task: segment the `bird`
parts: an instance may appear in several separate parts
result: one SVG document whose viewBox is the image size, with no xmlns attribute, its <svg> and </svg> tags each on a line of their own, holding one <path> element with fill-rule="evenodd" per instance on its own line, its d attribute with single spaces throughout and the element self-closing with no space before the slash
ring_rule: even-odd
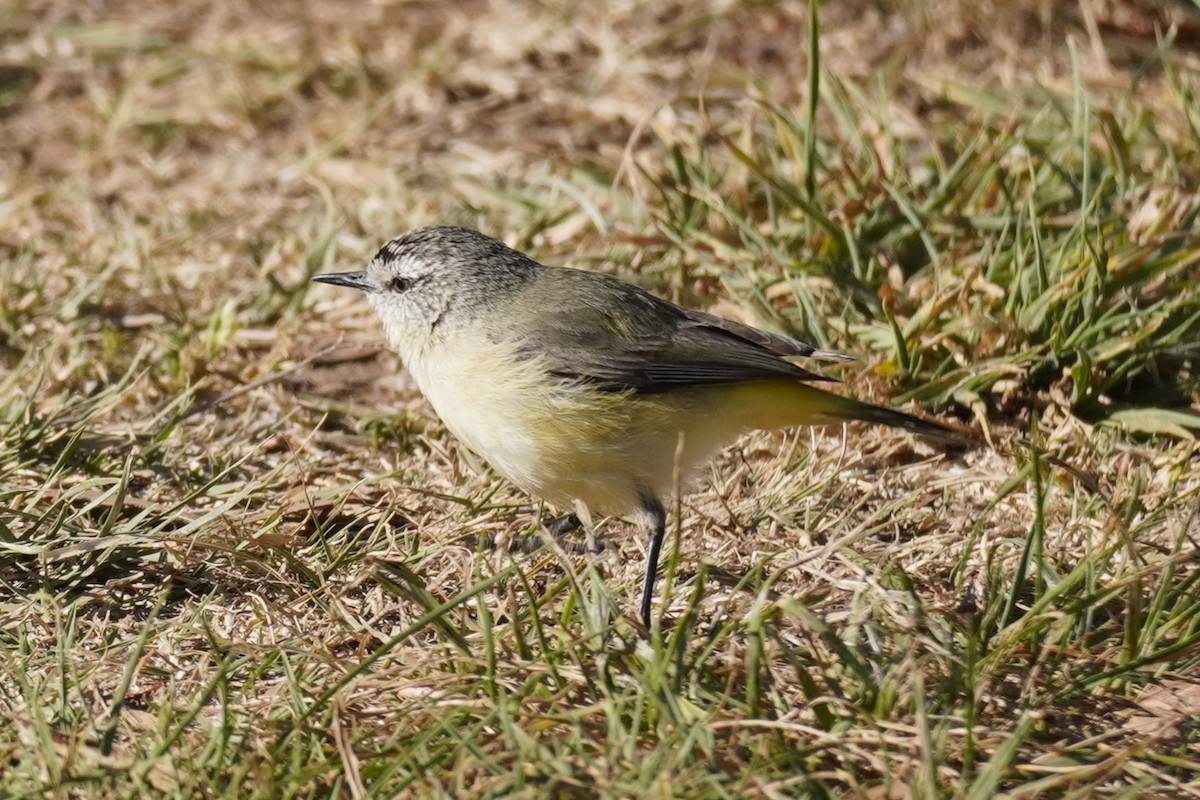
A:
<svg viewBox="0 0 1200 800">
<path fill-rule="evenodd" d="M 664 503 L 719 451 L 749 431 L 858 420 L 899 428 L 930 439 L 953 443 L 961 437 L 955 430 L 904 412 L 869 404 L 818 387 L 832 380 L 792 360 L 847 362 L 853 358 L 663 299 L 612 275 L 544 264 L 478 231 L 453 225 L 418 228 L 387 241 L 361 271 L 317 274 L 313 281 L 362 291 L 381 322 L 384 335 L 448 431 L 522 491 L 562 509 L 579 506 L 604 515 L 631 515 L 648 537 L 639 612 L 647 631 L 651 628 L 654 587 L 667 519 Z"/>
</svg>

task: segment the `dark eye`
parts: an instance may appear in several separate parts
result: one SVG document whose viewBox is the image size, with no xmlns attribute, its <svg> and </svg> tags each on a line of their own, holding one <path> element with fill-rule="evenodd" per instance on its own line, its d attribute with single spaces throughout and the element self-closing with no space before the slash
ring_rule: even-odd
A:
<svg viewBox="0 0 1200 800">
<path fill-rule="evenodd" d="M 404 277 L 395 277 L 389 282 L 388 287 L 393 292 L 401 293 L 406 291 L 411 288 L 413 282 L 410 278 Z"/>
</svg>

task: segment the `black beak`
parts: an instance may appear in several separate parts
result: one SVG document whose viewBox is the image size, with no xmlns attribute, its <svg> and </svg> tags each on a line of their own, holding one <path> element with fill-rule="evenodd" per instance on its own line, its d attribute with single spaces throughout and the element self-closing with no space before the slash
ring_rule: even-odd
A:
<svg viewBox="0 0 1200 800">
<path fill-rule="evenodd" d="M 312 277 L 313 281 L 365 291 L 371 291 L 375 288 L 368 282 L 366 272 L 354 272 L 335 273 L 316 275 Z"/>
</svg>

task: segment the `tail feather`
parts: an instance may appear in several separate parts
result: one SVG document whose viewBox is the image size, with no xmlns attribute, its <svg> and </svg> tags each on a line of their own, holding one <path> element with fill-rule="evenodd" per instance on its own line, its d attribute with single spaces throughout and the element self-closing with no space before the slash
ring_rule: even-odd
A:
<svg viewBox="0 0 1200 800">
<path fill-rule="evenodd" d="M 858 420 L 903 429 L 925 438 L 951 444 L 966 444 L 968 437 L 943 425 L 923 419 L 901 411 L 870 404 L 829 392 L 805 383 L 780 381 L 740 384 L 733 390 L 737 396 L 722 395 L 725 401 L 733 399 L 740 421 L 752 428 L 767 429 Z"/>
<path fill-rule="evenodd" d="M 859 420 L 902 429 L 925 438 L 949 444 L 963 444 L 967 440 L 964 435 L 941 424 L 926 420 L 907 413 L 846 398 L 840 398 L 844 402 L 828 415 L 837 420 Z"/>
</svg>

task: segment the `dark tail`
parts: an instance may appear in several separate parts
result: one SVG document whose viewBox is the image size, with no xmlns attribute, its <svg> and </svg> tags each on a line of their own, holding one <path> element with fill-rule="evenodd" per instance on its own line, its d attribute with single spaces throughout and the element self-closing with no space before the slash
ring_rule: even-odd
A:
<svg viewBox="0 0 1200 800">
<path fill-rule="evenodd" d="M 969 443 L 969 436 L 938 423 L 932 422 L 898 410 L 873 405 L 843 397 L 839 407 L 828 416 L 842 420 L 858 420 L 903 429 L 921 437 L 947 444 L 965 445 Z"/>
</svg>

